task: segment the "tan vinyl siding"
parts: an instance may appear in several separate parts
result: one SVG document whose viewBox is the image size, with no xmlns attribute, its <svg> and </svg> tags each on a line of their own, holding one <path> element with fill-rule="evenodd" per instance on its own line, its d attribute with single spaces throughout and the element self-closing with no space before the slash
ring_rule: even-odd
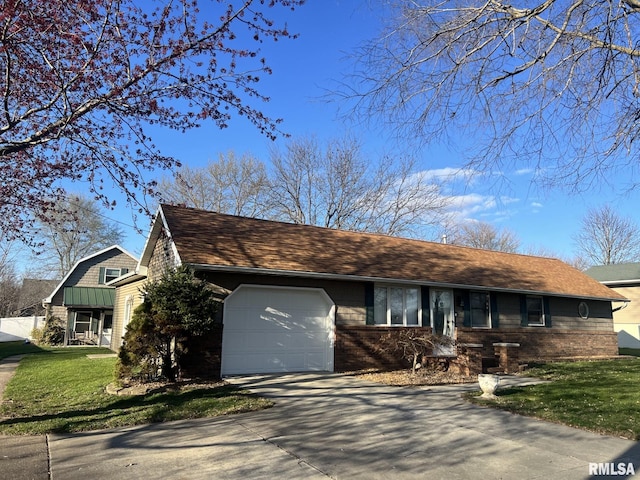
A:
<svg viewBox="0 0 640 480">
<path fill-rule="evenodd" d="M 614 329 L 618 334 L 619 347 L 640 348 L 640 285 L 625 285 L 612 287 L 616 292 L 621 294 L 630 300 L 623 308 L 618 310 L 613 313 L 614 323 Z M 612 306 L 617 309 L 623 305 L 617 302 Z"/>
<path fill-rule="evenodd" d="M 135 269 L 137 264 L 136 260 L 118 250 L 114 249 L 106 252 L 100 255 L 80 264 L 71 274 L 63 286 L 81 286 L 92 287 L 100 285 L 100 267 L 111 268 L 118 268 L 116 269 L 126 268 L 130 271 Z"/>
<path fill-rule="evenodd" d="M 626 286 L 624 287 L 611 287 L 617 292 L 632 301 L 624 308 L 613 313 L 613 315 L 615 324 L 640 324 L 640 286 Z M 613 307 L 617 307 L 621 304 L 616 303 Z"/>
<path fill-rule="evenodd" d="M 140 280 L 120 287 L 116 288 L 113 315 L 112 337 L 110 347 L 113 351 L 118 351 L 122 344 L 122 338 L 125 332 L 124 326 L 125 306 L 128 297 L 132 297 L 132 311 L 142 303 L 142 297 L 141 290 L 147 280 Z"/>
<path fill-rule="evenodd" d="M 57 317 L 63 320 L 63 321 L 66 320 L 67 316 L 67 311 L 66 307 L 64 307 L 56 305 L 52 305 L 49 310 L 48 313 L 50 316 Z"/>
</svg>

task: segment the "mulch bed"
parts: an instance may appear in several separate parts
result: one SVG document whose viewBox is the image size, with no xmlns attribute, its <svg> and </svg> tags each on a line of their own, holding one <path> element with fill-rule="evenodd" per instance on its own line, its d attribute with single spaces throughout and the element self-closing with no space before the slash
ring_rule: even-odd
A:
<svg viewBox="0 0 640 480">
<path fill-rule="evenodd" d="M 189 380 L 174 382 L 160 382 L 138 383 L 122 386 L 114 383 L 110 384 L 106 387 L 106 392 L 115 395 L 145 395 L 151 393 L 174 392 L 181 392 L 199 389 L 209 389 L 221 386 L 226 385 L 226 382 L 219 380 L 215 381 Z"/>
<path fill-rule="evenodd" d="M 351 374 L 364 380 L 380 383 L 392 386 L 408 386 L 439 385 L 468 383 L 473 383 L 477 381 L 477 376 L 468 377 L 447 371 L 420 369 L 414 374 L 410 370 L 401 370 L 385 372 L 372 371 L 356 372 L 352 372 Z"/>
</svg>

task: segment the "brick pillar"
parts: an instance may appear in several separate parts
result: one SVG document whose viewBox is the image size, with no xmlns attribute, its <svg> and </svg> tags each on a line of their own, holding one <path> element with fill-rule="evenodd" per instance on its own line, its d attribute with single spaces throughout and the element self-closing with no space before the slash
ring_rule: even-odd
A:
<svg viewBox="0 0 640 480">
<path fill-rule="evenodd" d="M 499 360 L 499 367 L 506 373 L 517 373 L 519 370 L 518 348 L 520 347 L 520 343 L 493 343 L 495 353 Z"/>
<path fill-rule="evenodd" d="M 466 376 L 470 376 L 482 373 L 482 352 L 483 344 L 479 343 L 463 343 L 457 345 L 457 356 L 451 363 L 456 366 L 460 374 Z"/>
</svg>

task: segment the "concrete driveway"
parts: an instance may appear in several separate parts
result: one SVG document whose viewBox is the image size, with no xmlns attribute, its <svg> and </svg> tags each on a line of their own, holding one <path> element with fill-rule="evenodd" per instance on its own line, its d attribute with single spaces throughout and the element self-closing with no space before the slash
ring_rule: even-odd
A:
<svg viewBox="0 0 640 480">
<path fill-rule="evenodd" d="M 530 479 L 590 479 L 590 463 L 632 462 L 640 473 L 640 449 L 636 442 L 598 435 L 468 404 L 460 399 L 460 394 L 473 386 L 406 388 L 387 387 L 336 374 L 297 374 L 293 375 L 240 377 L 230 380 L 274 401 L 276 406 L 268 410 L 219 418 L 175 422 L 81 434 L 49 435 L 52 479 L 150 479 L 159 478 L 182 479 L 265 479 L 364 478 L 368 479 L 413 478 L 445 479 L 507 478 Z"/>
</svg>

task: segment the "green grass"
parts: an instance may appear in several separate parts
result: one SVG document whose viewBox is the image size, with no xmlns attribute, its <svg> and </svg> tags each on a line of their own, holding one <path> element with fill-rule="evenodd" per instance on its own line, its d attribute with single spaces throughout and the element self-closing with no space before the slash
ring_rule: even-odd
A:
<svg viewBox="0 0 640 480">
<path fill-rule="evenodd" d="M 23 354 L 40 353 L 44 351 L 43 349 L 31 343 L 26 343 L 23 341 L 14 341 L 12 342 L 0 342 L 0 360 L 9 356 Z"/>
<path fill-rule="evenodd" d="M 551 380 L 553 382 L 532 386 L 506 389 L 497 391 L 498 401 L 488 402 L 474 396 L 469 396 L 474 403 L 485 404 L 516 413 L 585 429 L 600 433 L 627 438 L 640 441 L 640 358 L 607 361 L 551 363 L 526 370 L 526 375 Z"/>
<path fill-rule="evenodd" d="M 12 435 L 75 432 L 193 418 L 207 417 L 262 409 L 271 406 L 271 402 L 229 385 L 171 392 L 152 393 L 142 396 L 116 396 L 105 393 L 105 386 L 113 381 L 115 358 L 88 359 L 87 353 L 107 353 L 107 349 L 89 348 L 50 348 L 40 350 L 39 354 L 25 356 L 21 361 L 15 375 L 7 386 L 0 409 L 0 433 Z"/>
</svg>

